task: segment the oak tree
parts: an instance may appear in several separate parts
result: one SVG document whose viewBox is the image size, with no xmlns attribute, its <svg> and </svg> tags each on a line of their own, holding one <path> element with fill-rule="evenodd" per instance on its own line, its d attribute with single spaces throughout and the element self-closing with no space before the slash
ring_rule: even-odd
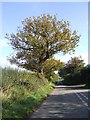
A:
<svg viewBox="0 0 90 120">
<path fill-rule="evenodd" d="M 10 40 L 10 44 L 15 51 L 15 54 L 10 57 L 9 59 L 12 64 L 17 64 L 17 65 L 27 69 L 30 70 L 40 72 L 43 68 L 43 63 L 48 59 L 58 52 L 61 52 L 65 54 L 69 52 L 74 52 L 77 45 L 79 41 L 80 37 L 80 35 L 78 35 L 76 30 L 72 30 L 70 29 L 70 25 L 68 21 L 60 20 L 57 19 L 55 14 L 54 16 L 47 14 L 49 15 L 45 15 L 45 14 L 40 16 L 27 18 L 23 21 L 22 22 L 22 27 L 20 27 L 17 29 L 17 33 L 7 34 L 6 33 L 6 38 Z"/>
</svg>

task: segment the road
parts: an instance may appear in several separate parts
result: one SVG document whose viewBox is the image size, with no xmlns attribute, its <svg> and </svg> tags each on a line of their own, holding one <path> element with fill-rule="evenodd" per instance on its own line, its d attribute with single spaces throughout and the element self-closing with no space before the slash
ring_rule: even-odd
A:
<svg viewBox="0 0 90 120">
<path fill-rule="evenodd" d="M 89 117 L 88 115 L 89 110 L 90 112 L 90 107 L 89 109 L 88 104 L 90 102 L 88 98 L 89 91 L 87 90 L 89 89 L 85 89 L 81 87 L 80 89 L 80 87 L 70 86 L 71 87 L 67 86 L 59 85 L 60 86 L 56 86 L 56 87 L 48 98 L 41 104 L 40 108 L 33 113 L 29 118 L 29 119 L 32 118 L 87 118 Z"/>
</svg>

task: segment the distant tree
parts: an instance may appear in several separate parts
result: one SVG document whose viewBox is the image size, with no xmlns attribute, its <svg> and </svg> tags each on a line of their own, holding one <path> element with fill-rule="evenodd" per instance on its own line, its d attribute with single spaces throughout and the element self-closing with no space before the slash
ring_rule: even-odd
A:
<svg viewBox="0 0 90 120">
<path fill-rule="evenodd" d="M 85 66 L 84 59 L 83 61 L 81 57 L 73 57 L 75 58 L 71 58 L 64 66 L 64 68 L 60 69 L 59 70 L 59 75 L 61 75 L 64 79 L 65 83 L 70 84 L 77 84 L 84 83 L 85 80 L 82 79 L 82 77 L 81 73 L 85 71 L 81 71 L 84 69 L 84 64 Z"/>
<path fill-rule="evenodd" d="M 65 70 L 65 64 L 64 62 L 63 66 L 58 69 L 58 73 L 60 77 L 65 78 L 63 77 L 67 74 Z"/>
<path fill-rule="evenodd" d="M 81 57 L 76 57 L 72 58 L 71 56 L 71 60 L 68 61 L 65 65 L 65 69 L 67 73 L 76 74 L 74 73 L 80 72 L 80 71 L 84 66 L 85 65 L 84 60 L 83 61 Z"/>
<path fill-rule="evenodd" d="M 84 67 L 81 71 L 81 78 L 84 82 L 86 85 L 86 87 L 90 89 L 90 64 L 88 64 L 88 65 Z"/>
<path fill-rule="evenodd" d="M 54 54 L 58 52 L 62 52 L 65 54 L 69 52 L 74 52 L 77 45 L 79 41 L 80 37 L 80 35 L 77 35 L 77 31 L 76 30 L 72 31 L 71 30 L 69 26 L 70 26 L 68 21 L 61 20 L 57 20 L 56 16 L 46 15 L 42 15 L 40 16 L 31 18 L 26 18 L 22 23 L 23 26 L 20 28 L 18 28 L 17 33 L 7 34 L 6 33 L 6 38 L 10 40 L 10 44 L 15 51 L 15 55 L 12 55 L 9 59 L 9 61 L 13 64 L 17 64 L 17 65 L 27 69 L 30 70 L 39 72 L 43 71 L 43 64 L 47 59 L 51 58 Z"/>
</svg>

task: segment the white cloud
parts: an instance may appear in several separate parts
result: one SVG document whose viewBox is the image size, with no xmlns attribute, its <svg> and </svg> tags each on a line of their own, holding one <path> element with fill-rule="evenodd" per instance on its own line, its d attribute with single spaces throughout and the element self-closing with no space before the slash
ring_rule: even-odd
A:
<svg viewBox="0 0 90 120">
<path fill-rule="evenodd" d="M 7 41 L 5 40 L 0 40 L 0 47 L 7 47 L 8 45 Z"/>
<path fill-rule="evenodd" d="M 0 55 L 0 66 L 4 68 L 7 67 L 14 68 L 15 70 L 15 68 L 19 70 L 23 70 L 21 71 L 25 70 L 26 70 L 26 69 L 19 67 L 13 64 L 14 65 L 10 64 L 10 63 L 7 59 L 7 57 L 1 57 Z M 27 69 L 27 71 L 28 71 L 28 70 Z"/>
<path fill-rule="evenodd" d="M 61 56 L 59 55 L 55 55 L 55 58 L 59 60 L 60 58 L 60 62 L 61 61 L 66 63 L 69 59 L 70 61 L 71 57 L 80 57 L 81 56 L 84 61 L 85 65 L 89 64 L 88 63 L 88 52 L 85 52 L 83 53 L 70 55 L 65 55 Z"/>
<path fill-rule="evenodd" d="M 17 66 L 15 65 L 11 65 L 9 61 L 8 62 L 7 57 L 0 56 L 0 66 L 4 67 L 8 67 L 17 68 Z"/>
<path fill-rule="evenodd" d="M 84 52 L 86 53 L 81 53 L 81 56 L 87 66 L 88 62 L 88 52 Z"/>
</svg>

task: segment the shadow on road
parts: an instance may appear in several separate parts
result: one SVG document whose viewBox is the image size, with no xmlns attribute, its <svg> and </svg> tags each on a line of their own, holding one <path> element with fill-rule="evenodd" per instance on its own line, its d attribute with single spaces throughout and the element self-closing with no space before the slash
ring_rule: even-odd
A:
<svg viewBox="0 0 90 120">
<path fill-rule="evenodd" d="M 51 94 L 43 103 L 40 108 L 29 117 L 30 118 L 88 118 L 88 109 L 83 104 L 80 100 L 74 93 L 75 92 L 70 90 L 74 90 L 77 89 L 82 90 L 82 87 L 66 86 L 68 87 L 62 86 L 56 86 L 55 93 Z M 83 94 L 87 96 L 88 96 L 88 91 L 83 91 Z M 62 88 L 62 92 L 59 93 L 59 92 Z"/>
</svg>

